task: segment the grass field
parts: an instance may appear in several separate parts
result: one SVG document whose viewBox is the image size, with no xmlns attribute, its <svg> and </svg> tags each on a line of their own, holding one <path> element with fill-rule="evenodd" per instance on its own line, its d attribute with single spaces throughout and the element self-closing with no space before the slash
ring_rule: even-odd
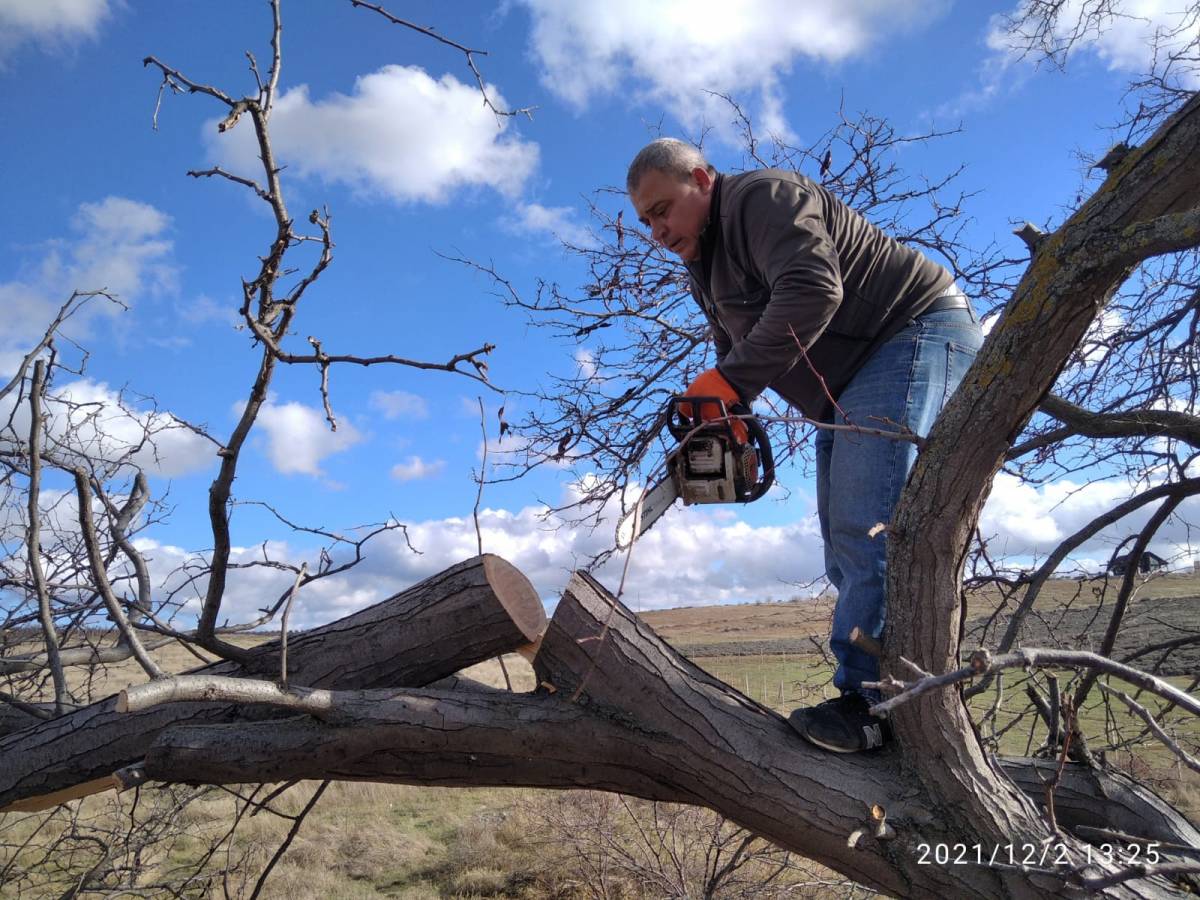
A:
<svg viewBox="0 0 1200 900">
<path fill-rule="evenodd" d="M 604 877 L 608 897 L 660 896 L 662 891 L 634 887 L 636 879 L 621 875 L 618 851 L 580 844 L 581 835 L 623 835 L 647 809 L 602 795 L 563 794 L 525 789 L 445 789 L 341 782 L 328 788 L 275 870 L 262 896 L 287 898 L 584 897 Z M 643 618 L 702 667 L 762 704 L 782 712 L 832 694 L 830 664 L 820 648 L 827 634 L 831 604 L 819 601 L 647 612 Z M 0 870 L 11 864 L 0 897 L 63 894 L 89 857 L 81 850 L 75 866 L 65 861 L 57 874 L 42 866 L 40 887 L 12 874 L 35 863 L 38 841 L 59 840 L 79 817 L 109 831 L 117 843 L 131 822 L 173 799 L 171 792 L 147 789 L 135 805 L 132 795 L 101 795 L 71 804 L 46 825 L 39 816 L 0 816 L 0 843 L 11 846 L 42 830 L 19 855 L 0 856 Z M 288 832 L 289 820 L 266 814 L 246 818 L 212 864 L 236 869 L 225 882 L 196 887 L 196 895 L 249 896 L 257 875 Z M 225 829 L 240 803 L 227 792 L 211 791 L 178 812 L 181 835 L 145 850 L 161 876 L 193 864 Z M 1200 818 L 1200 779 L 1157 742 L 1142 739 L 1109 759 L 1153 784 L 1194 819 Z M 1021 673 L 1008 676 L 992 727 L 986 719 L 996 695 L 984 693 L 971 704 L 1002 752 L 1024 754 L 1040 742 L 1041 728 L 1007 726 L 1027 708 Z M 786 860 L 779 881 L 792 887 L 787 896 L 836 896 L 846 892 L 829 884 L 830 874 Z M 1142 591 L 1144 598 L 1181 598 L 1177 608 L 1200 608 L 1200 579 L 1171 577 L 1153 580 Z M 1095 702 L 1080 715 L 1085 732 L 1136 732 L 1129 717 L 1113 719 Z M 295 816 L 315 793 L 316 783 L 301 783 L 270 804 L 280 812 Z M 98 688 L 115 689 L 141 676 L 130 662 L 97 672 Z M 516 691 L 533 688 L 533 673 L 521 658 L 512 654 L 505 661 Z M 198 662 L 176 646 L 157 650 L 162 665 L 177 672 Z M 491 660 L 464 673 L 498 687 L 504 684 L 499 663 Z M 1055 584 L 1046 609 L 1075 595 L 1075 606 L 1094 594 L 1066 584 Z M 706 834 L 711 818 L 700 824 L 681 817 L 672 820 L 672 828 Z M 748 877 L 772 871 L 779 859 L 765 858 L 748 866 Z M 1200 737 L 1196 722 L 1181 722 L 1177 730 L 1196 747 Z M 981 612 L 990 598 L 972 598 L 972 612 Z M 1177 675 L 1170 680 L 1186 689 L 1191 681 Z"/>
</svg>

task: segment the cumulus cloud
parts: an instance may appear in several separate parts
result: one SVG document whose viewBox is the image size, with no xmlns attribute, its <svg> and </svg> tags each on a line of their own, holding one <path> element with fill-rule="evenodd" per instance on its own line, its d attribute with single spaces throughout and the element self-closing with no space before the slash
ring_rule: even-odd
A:
<svg viewBox="0 0 1200 900">
<path fill-rule="evenodd" d="M 395 480 L 406 481 L 430 478 L 439 474 L 444 470 L 446 465 L 445 461 L 440 459 L 427 461 L 413 454 L 406 462 L 399 463 L 392 467 L 391 475 Z"/>
<path fill-rule="evenodd" d="M 142 296 L 174 289 L 177 271 L 173 259 L 173 244 L 166 236 L 172 222 L 168 216 L 151 205 L 111 195 L 98 202 L 80 204 L 70 223 L 70 235 L 47 242 L 40 257 L 12 280 L 0 283 L 0 307 L 5 313 L 5 326 L 0 335 L 0 353 L 8 371 L 22 353 L 32 348 L 73 291 L 105 289 L 115 294 L 127 305 L 134 305 Z M 65 327 L 65 333 L 75 337 L 85 336 L 95 316 L 117 314 L 118 307 L 98 299 L 86 305 Z"/>
<path fill-rule="evenodd" d="M 74 291 L 106 289 L 127 306 L 134 305 L 144 294 L 161 292 L 175 287 L 176 269 L 173 260 L 173 243 L 164 236 L 170 227 L 170 218 L 152 206 L 126 198 L 110 196 L 98 202 L 81 204 L 72 218 L 69 236 L 47 241 L 39 258 L 25 267 L 17 277 L 0 283 L 0 306 L 5 312 L 5 327 L 0 333 L 0 373 L 12 373 L 25 353 L 34 347 L 61 307 Z M 60 330 L 69 337 L 86 340 L 98 317 L 112 317 L 120 314 L 120 307 L 102 298 L 84 302 Z"/>
<path fill-rule="evenodd" d="M 408 392 L 398 390 L 389 392 L 381 391 L 373 391 L 368 399 L 369 407 L 378 412 L 387 420 L 406 419 L 426 419 L 429 415 L 428 405 L 424 398 Z"/>
<path fill-rule="evenodd" d="M 0 67 L 15 49 L 25 42 L 34 42 L 48 48 L 65 46 L 81 40 L 95 38 L 101 25 L 110 14 L 111 6 L 109 0 L 1 0 L 0 5 Z"/>
<path fill-rule="evenodd" d="M 631 565 L 625 600 L 644 609 L 787 597 L 799 591 L 790 584 L 821 569 L 821 547 L 815 519 L 787 526 L 754 528 L 709 511 L 692 508 L 671 511 L 637 546 Z M 367 545 L 364 561 L 349 573 L 304 589 L 292 617 L 299 627 L 307 627 L 339 617 L 384 598 L 479 552 L 473 518 L 469 515 L 407 523 L 408 539 L 400 531 L 381 535 Z M 555 603 L 574 570 L 612 542 L 612 523 L 592 532 L 570 526 L 538 505 L 517 510 L 481 509 L 479 514 L 484 550 L 505 557 L 527 575 L 546 604 Z M 267 599 L 286 590 L 291 578 L 274 571 L 231 572 L 226 610 L 234 621 L 248 618 Z M 623 561 L 617 558 L 594 573 L 614 592 L 617 588 Z M 306 558 L 314 566 L 316 553 L 280 545 L 272 548 L 279 557 L 297 565 Z M 154 571 L 169 571 L 165 555 Z M 255 549 L 234 552 L 253 559 Z M 169 554 L 176 565 L 180 550 Z"/>
<path fill-rule="evenodd" d="M 594 355 L 590 350 L 580 347 L 575 351 L 574 358 L 579 368 L 580 373 L 583 378 L 590 380 L 597 374 L 597 366 Z"/>
<path fill-rule="evenodd" d="M 44 407 L 46 444 L 53 447 L 57 456 L 68 461 L 85 458 L 114 464 L 125 461 L 149 473 L 165 477 L 175 477 L 211 468 L 216 459 L 216 446 L 189 429 L 170 413 L 155 409 L 144 401 L 118 393 L 102 382 L 81 379 L 50 388 Z M 29 433 L 30 422 L 28 405 L 23 403 L 14 409 L 15 394 L 0 401 L 0 419 L 8 423 L 11 415 L 12 429 L 0 434 L 0 447 L 18 435 L 23 442 Z"/>
<path fill-rule="evenodd" d="M 595 98 L 628 90 L 646 100 L 664 105 L 688 126 L 697 125 L 707 112 L 710 123 L 728 119 L 728 111 L 705 91 L 760 94 L 762 111 L 775 129 L 787 130 L 780 113 L 780 84 L 799 58 L 833 64 L 862 53 L 879 40 L 922 27 L 942 15 L 949 6 L 948 0 L 813 0 L 800 4 L 783 0 L 746 0 L 731 7 L 684 0 L 612 0 L 608 3 L 562 3 L 555 0 L 522 0 L 533 16 L 532 51 L 541 66 L 544 85 L 580 111 Z"/>
<path fill-rule="evenodd" d="M 296 402 L 276 403 L 268 401 L 260 410 L 257 422 L 265 436 L 267 455 L 277 471 L 283 474 L 305 474 L 317 477 L 322 476 L 321 462 L 328 457 L 351 447 L 363 440 L 363 436 L 347 421 L 340 418 L 337 431 L 331 431 L 322 410 Z M 242 403 L 234 409 L 240 413 Z"/>
<path fill-rule="evenodd" d="M 1064 479 L 1041 485 L 1027 484 L 1005 472 L 995 477 L 992 491 L 981 515 L 980 530 L 989 543 L 989 548 L 995 557 L 1012 557 L 1022 564 L 1044 558 L 1065 538 L 1078 531 L 1101 514 L 1143 490 L 1122 479 L 1099 480 L 1087 483 Z M 1144 525 L 1158 504 L 1151 503 L 1104 530 L 1080 547 L 1074 555 L 1074 563 L 1085 568 L 1097 568 L 1110 558 L 1115 547 Z M 1183 502 L 1172 520 L 1156 535 L 1155 549 L 1163 556 L 1175 555 L 1177 548 L 1196 545 L 1188 521 L 1195 522 L 1200 514 L 1200 500 L 1193 499 Z"/>
<path fill-rule="evenodd" d="M 516 135 L 510 119 L 499 119 L 482 104 L 478 88 L 446 75 L 436 80 L 420 68 L 391 65 L 357 79 L 352 94 L 335 93 L 314 100 L 305 84 L 284 93 L 277 99 L 272 118 L 273 148 L 290 174 L 345 185 L 367 197 L 383 197 L 399 202 L 445 202 L 456 189 L 488 187 L 510 197 L 519 193 L 538 161 L 538 146 Z M 243 174 L 252 175 L 260 165 L 253 130 L 247 121 L 222 135 L 217 134 L 214 121 L 206 124 L 204 134 L 215 159 Z M 495 86 L 487 85 L 488 94 L 499 107 L 506 103 Z"/>
<path fill-rule="evenodd" d="M 505 218 L 505 223 L 510 230 L 520 234 L 547 235 L 559 241 L 573 246 L 586 248 L 596 246 L 596 240 L 589 230 L 576 221 L 574 208 L 564 206 L 547 207 L 537 203 L 521 203 L 516 206 L 515 215 Z"/>
<path fill-rule="evenodd" d="M 787 598 L 802 592 L 795 586 L 819 579 L 824 572 L 822 544 L 815 515 L 802 515 L 812 498 L 797 493 L 791 503 L 801 517 L 787 524 L 755 526 L 743 521 L 734 507 L 674 507 L 635 545 L 624 596 L 628 605 L 645 609 Z M 293 619 L 298 627 L 309 627 L 347 615 L 477 554 L 476 525 L 469 514 L 406 522 L 406 534 L 398 530 L 375 537 L 365 549 L 363 562 L 348 573 L 307 586 L 298 597 Z M 541 504 L 514 510 L 483 508 L 478 515 L 484 550 L 503 556 L 525 573 L 547 605 L 555 602 L 574 570 L 611 545 L 617 512 L 615 504 L 603 511 L 605 519 L 597 529 L 580 528 Z M 1131 492 L 1128 485 L 1114 480 L 1087 486 L 1066 482 L 1034 488 L 1001 474 L 980 525 L 994 553 L 1043 558 L 1058 541 Z M 247 622 L 262 605 L 289 589 L 292 575 L 270 569 L 231 570 L 223 617 Z M 1084 547 L 1067 564 L 1100 568 L 1123 536 L 1137 529 L 1151 511 L 1145 510 Z M 1171 523 L 1151 549 L 1170 559 L 1179 551 L 1193 553 L 1189 528 L 1181 521 Z M 144 542 L 156 578 L 166 578 L 186 557 L 181 549 Z M 318 550 L 274 540 L 267 545 L 270 556 L 297 565 L 306 560 L 315 570 Z M 593 573 L 614 592 L 620 581 L 624 557 L 617 556 Z M 257 546 L 233 550 L 233 561 L 252 561 L 262 556 Z M 1180 520 L 1196 520 L 1200 501 L 1182 507 Z M 562 500 L 578 498 L 578 484 Z M 334 548 L 334 564 L 343 560 Z M 188 613 L 199 611 L 195 600 Z"/>
<path fill-rule="evenodd" d="M 1076 33 L 1081 14 L 1090 5 L 1083 0 L 1067 0 L 1062 5 L 1052 30 L 1052 39 L 1060 45 L 1074 39 L 1073 53 L 1092 53 L 1113 70 L 1132 72 L 1146 71 L 1155 64 L 1154 49 L 1160 41 L 1162 50 L 1179 49 L 1200 38 L 1200 22 L 1186 4 L 1168 0 L 1130 0 L 1120 5 L 1119 14 L 1105 20 L 1096 27 L 1087 27 Z M 1022 53 L 1020 39 L 1004 27 L 1005 17 L 993 17 L 987 40 L 988 46 L 1003 58 L 1016 60 Z M 1029 0 L 1022 0 L 1008 16 L 1019 19 L 1030 7 Z M 1200 87 L 1200 70 L 1193 69 L 1188 80 L 1192 87 Z"/>
<path fill-rule="evenodd" d="M 70 221 L 69 235 L 45 242 L 40 255 L 23 268 L 17 277 L 0 283 L 0 308 L 5 312 L 4 327 L 0 332 L 0 382 L 6 381 L 37 343 L 73 290 L 108 289 L 129 307 L 145 296 L 174 289 L 176 280 L 170 217 L 154 207 L 128 198 L 110 196 L 94 203 L 81 203 Z M 46 407 L 48 436 L 60 445 L 61 453 L 86 453 L 111 463 L 125 458 L 155 475 L 174 476 L 205 469 L 213 462 L 213 446 L 180 424 L 173 415 L 153 408 L 152 401 L 123 395 L 103 383 L 84 378 L 51 387 Z M 59 332 L 86 343 L 99 319 L 120 314 L 120 307 L 99 297 L 80 304 Z M 28 409 L 18 407 L 13 422 L 16 435 L 28 434 Z M 6 422 L 11 411 L 11 396 L 0 415 Z"/>
</svg>

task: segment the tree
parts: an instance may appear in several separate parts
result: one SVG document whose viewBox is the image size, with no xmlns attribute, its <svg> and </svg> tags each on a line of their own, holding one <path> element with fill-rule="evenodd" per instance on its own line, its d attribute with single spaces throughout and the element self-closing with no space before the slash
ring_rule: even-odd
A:
<svg viewBox="0 0 1200 900">
<path fill-rule="evenodd" d="M 154 622 L 152 605 L 134 591 L 122 601 L 110 588 L 111 557 L 125 553 L 137 584 L 135 557 L 121 545 L 145 493 L 134 484 L 99 507 L 112 541 L 104 546 L 87 534 L 97 477 L 38 450 L 41 349 L 30 355 L 31 438 L 10 434 L 11 483 L 35 495 L 39 459 L 74 472 L 81 521 L 72 566 L 90 579 L 82 593 L 92 606 L 60 605 L 58 614 L 88 625 L 101 601 L 125 637 L 118 650 L 138 655 L 139 630 L 193 643 L 228 662 L 185 678 L 152 680 L 98 704 L 70 711 L 54 609 L 39 586 L 36 520 L 28 527 L 30 571 L 19 574 L 36 603 L 18 624 L 38 622 L 46 650 L 18 661 L 56 682 L 54 710 L 22 702 L 20 712 L 46 719 L 1 740 L 0 805 L 41 797 L 122 769 L 123 780 L 218 784 L 339 778 L 447 785 L 515 784 L 561 788 L 589 787 L 706 806 L 787 848 L 896 896 L 1059 896 L 1073 890 L 1120 896 L 1171 896 L 1182 890 L 1170 880 L 1195 867 L 1196 829 L 1154 795 L 1085 761 L 1069 713 L 1082 705 L 1100 672 L 1119 673 L 1188 713 L 1200 713 L 1195 696 L 1108 659 L 1134 586 L 1130 574 L 1120 587 L 1102 654 L 1010 653 L 1022 619 L 1057 562 L 1019 580 L 998 569 L 993 578 L 1025 593 L 1004 638 L 961 668 L 961 584 L 980 510 L 994 474 L 1005 464 L 1069 471 L 1081 464 L 1078 443 L 1113 441 L 1145 470 L 1143 492 L 1105 515 L 1109 521 L 1162 500 L 1132 548 L 1136 557 L 1197 483 L 1189 474 L 1195 438 L 1195 268 L 1200 222 L 1200 96 L 1180 91 L 1170 103 L 1135 113 L 1128 132 L 1139 140 L 1105 159 L 1105 183 L 1052 233 L 1028 232 L 1032 256 L 970 373 L 923 447 L 894 520 L 889 525 L 889 625 L 882 648 L 884 668 L 901 692 L 889 702 L 899 742 L 895 752 L 843 758 L 821 754 L 794 739 L 783 720 L 681 658 L 590 575 L 576 574 L 544 632 L 520 575 L 496 560 L 471 561 L 329 631 L 373 624 L 373 660 L 398 659 L 405 648 L 428 646 L 431 654 L 409 673 L 348 666 L 358 651 L 314 635 L 291 641 L 295 669 L 283 663 L 285 645 L 248 651 L 222 639 L 217 630 L 228 483 L 251 419 L 227 441 L 210 508 L 215 542 L 204 608 L 194 635 Z M 631 388 L 585 394 L 560 418 L 535 419 L 530 428 L 561 456 L 586 452 L 610 461 L 605 489 L 616 494 L 623 463 L 646 448 L 657 377 L 700 347 L 702 337 L 685 318 L 677 271 L 616 217 L 607 268 L 596 268 L 591 307 L 548 288 L 548 305 L 582 330 L 631 320 L 643 368 L 629 372 Z M 312 214 L 319 259 L 291 291 L 276 299 L 281 256 L 296 244 L 269 152 L 269 113 L 278 74 L 278 8 L 275 4 L 275 60 L 257 96 L 238 100 L 155 61 L 167 88 L 206 94 L 255 124 L 265 165 L 263 186 L 214 169 L 197 175 L 237 179 L 271 205 L 277 229 L 260 275 L 248 283 L 242 313 L 263 351 L 250 409 L 279 361 L 329 367 L 344 356 L 288 353 L 280 346 L 299 299 L 329 261 L 328 215 Z M 1055 689 L 1044 703 L 1069 712 L 1047 715 L 1057 761 L 995 759 L 981 741 L 951 678 L 999 675 L 1007 666 L 1057 665 L 1083 671 L 1067 703 Z M 516 648 L 541 633 L 533 660 L 540 688 L 529 695 L 492 691 L 460 680 L 425 688 L 475 656 Z M 413 603 L 431 618 L 456 600 L 465 577 L 481 620 L 472 649 L 445 640 L 463 628 L 462 610 L 411 632 L 376 627 L 379 619 Z M 948 249 L 955 245 L 949 206 L 935 207 L 935 217 L 908 237 Z M 881 175 L 866 148 L 844 172 L 843 190 Z M 1140 859 L 1099 851 L 1089 840 L 1135 834 Z M 956 264 L 959 274 L 988 284 L 1002 260 Z M 1116 331 L 1093 325 L 1115 301 L 1125 317 Z M 846 125 L 847 144 L 887 126 L 864 121 Z M 263 721 L 245 712 L 260 706 L 293 714 Z M 1154 290 L 1155 266 L 1171 266 L 1164 290 Z M 480 349 L 441 366 L 476 362 Z M 227 676 L 275 674 L 277 683 Z M 632 409 L 631 425 L 621 426 L 615 414 Z M 972 865 L 940 865 L 947 853 Z M 1067 764 L 1072 745 L 1085 762 Z M 272 605 L 286 611 L 290 591 Z"/>
</svg>

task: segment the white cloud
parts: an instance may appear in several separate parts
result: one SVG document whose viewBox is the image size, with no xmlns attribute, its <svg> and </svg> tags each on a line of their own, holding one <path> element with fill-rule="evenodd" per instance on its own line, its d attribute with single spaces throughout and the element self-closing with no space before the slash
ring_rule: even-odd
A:
<svg viewBox="0 0 1200 900">
<path fill-rule="evenodd" d="M 949 8 L 949 0 L 807 0 L 803 4 L 782 0 L 747 0 L 731 5 L 709 0 L 613 0 L 607 3 L 563 3 L 556 0 L 523 0 L 533 16 L 532 44 L 546 87 L 581 111 L 593 98 L 630 90 L 636 97 L 667 106 L 685 125 L 696 126 L 706 114 L 710 124 L 725 123 L 730 111 L 704 91 L 728 93 L 758 92 L 765 115 L 776 130 L 787 130 L 780 114 L 779 85 L 799 58 L 833 64 L 862 53 L 879 41 L 928 24 Z"/>
<path fill-rule="evenodd" d="M 48 242 L 43 255 L 16 279 L 0 283 L 0 307 L 5 313 L 4 329 L 0 335 L 0 349 L 5 361 L 16 360 L 35 345 L 58 310 L 74 291 L 107 289 L 128 305 L 135 304 L 143 295 L 174 289 L 176 276 L 172 242 L 164 236 L 170 227 L 170 217 L 150 205 L 111 195 L 96 203 L 82 203 L 69 224 L 73 235 Z M 120 309 L 102 299 L 94 299 L 64 327 L 64 332 L 76 338 L 87 335 L 90 323 L 98 316 L 114 316 Z"/>
<path fill-rule="evenodd" d="M 1116 505 L 1143 490 L 1121 479 L 1102 480 L 1085 483 L 1064 479 L 1041 485 L 1031 485 L 1005 473 L 998 473 L 980 519 L 980 528 L 994 557 L 1015 557 L 1023 565 L 1034 559 L 1044 559 L 1061 541 Z M 1142 527 L 1159 504 L 1153 501 L 1106 529 L 1080 547 L 1074 554 L 1075 561 L 1084 566 L 1094 566 L 1095 560 L 1106 561 L 1119 543 Z M 1168 556 L 1170 546 L 1195 543 L 1184 520 L 1196 521 L 1200 500 L 1192 499 L 1183 503 L 1177 511 L 1177 518 L 1160 530 L 1153 545 L 1161 555 Z"/>
<path fill-rule="evenodd" d="M 398 202 L 445 202 L 457 188 L 489 187 L 509 197 L 517 194 L 538 163 L 538 146 L 514 133 L 510 119 L 497 117 L 482 104 L 478 88 L 446 75 L 436 81 L 420 68 L 392 65 L 358 78 L 351 96 L 338 93 L 313 100 L 304 84 L 280 95 L 272 116 L 272 145 L 279 161 L 293 174 L 348 186 L 366 197 L 382 196 Z M 215 119 L 204 126 L 213 156 L 242 174 L 254 176 L 260 167 L 253 129 L 248 120 L 222 135 L 216 134 Z M 487 85 L 489 97 L 501 108 L 506 102 L 493 85 Z"/>
<path fill-rule="evenodd" d="M 65 460 L 84 455 L 93 460 L 115 463 L 125 460 L 149 473 L 166 477 L 175 477 L 209 469 L 216 461 L 216 446 L 184 426 L 170 413 L 153 409 L 145 403 L 119 394 L 104 383 L 84 379 L 51 388 L 44 405 L 46 448 Z M 23 403 L 13 411 L 14 393 L 0 403 L 0 420 L 7 422 L 12 413 L 12 430 L 0 435 L 0 444 L 7 443 L 15 433 L 22 443 L 27 439 L 30 421 L 28 406 Z"/>
<path fill-rule="evenodd" d="M 379 412 L 388 420 L 394 420 L 402 418 L 419 420 L 428 418 L 429 414 L 428 405 L 424 398 L 408 392 L 399 390 L 390 392 L 380 391 L 373 391 L 368 400 L 370 408 Z"/>
<path fill-rule="evenodd" d="M 523 234 L 545 234 L 575 247 L 587 248 L 596 246 L 596 239 L 590 231 L 575 220 L 575 210 L 569 206 L 547 207 L 537 203 L 521 203 L 516 206 L 515 216 L 507 218 L 505 222 L 513 231 Z"/>
<path fill-rule="evenodd" d="M 395 465 L 391 470 L 391 476 L 400 481 L 408 481 L 434 477 L 442 472 L 445 468 L 446 464 L 444 460 L 439 460 L 426 461 L 415 455 L 409 457 L 407 461 Z"/>
<path fill-rule="evenodd" d="M 579 368 L 581 375 L 586 379 L 591 379 L 596 375 L 597 367 L 593 353 L 589 350 L 581 347 L 575 351 L 574 358 Z"/>
<path fill-rule="evenodd" d="M 110 0 L 0 0 L 0 66 L 4 63 L 9 54 L 25 41 L 33 41 L 49 48 L 96 37 L 101 23 L 110 15 Z"/>
<path fill-rule="evenodd" d="M 331 431 L 322 410 L 296 402 L 278 404 L 268 401 L 260 410 L 257 422 L 266 438 L 268 456 L 277 471 L 283 474 L 305 474 L 318 477 L 323 475 L 320 465 L 325 458 L 345 450 L 363 440 L 363 436 L 347 420 L 339 419 L 337 431 Z M 235 410 L 240 413 L 243 404 L 239 403 Z"/>
<path fill-rule="evenodd" d="M 1119 14 L 1100 23 L 1099 27 L 1087 28 L 1077 35 L 1072 53 L 1093 53 L 1112 70 L 1131 72 L 1147 71 L 1154 63 L 1154 47 L 1156 34 L 1169 35 L 1178 31 L 1182 25 L 1189 24 L 1189 28 L 1164 42 L 1162 49 L 1167 50 L 1180 48 L 1200 37 L 1200 24 L 1188 4 L 1171 0 L 1127 0 L 1116 7 Z M 988 46 L 1002 59 L 1015 60 L 1020 56 L 1020 40 L 1004 28 L 1004 17 L 993 17 L 987 39 Z M 1076 29 L 1086 0 L 1066 0 L 1061 8 L 1053 30 L 1054 40 L 1061 42 L 1066 41 Z M 1022 0 L 1008 16 L 1020 18 L 1029 7 L 1029 0 Z M 1200 87 L 1200 70 L 1193 68 L 1189 82 L 1192 87 Z"/>
<path fill-rule="evenodd" d="M 200 325 L 210 323 L 224 324 L 230 327 L 237 327 L 243 322 L 237 311 L 237 303 L 230 301 L 222 303 L 205 294 L 201 294 L 178 304 L 178 311 L 183 320 L 194 325 Z"/>
<path fill-rule="evenodd" d="M 645 609 L 790 596 L 798 591 L 791 583 L 819 575 L 822 570 L 820 540 L 815 516 L 787 526 L 753 527 L 740 522 L 730 511 L 680 507 L 667 513 L 635 548 L 625 595 L 628 605 Z M 382 534 L 366 545 L 363 561 L 350 572 L 306 587 L 298 597 L 292 621 L 300 629 L 336 619 L 384 598 L 479 552 L 472 513 L 462 515 L 407 523 L 407 538 L 399 530 Z M 613 516 L 594 531 L 577 528 L 538 504 L 514 511 L 486 508 L 478 512 L 484 551 L 501 555 L 528 576 L 545 602 L 555 602 L 575 569 L 612 544 L 615 525 Z M 231 570 L 222 617 L 237 622 L 254 618 L 254 611 L 290 587 L 292 575 L 269 569 Z M 147 549 L 155 579 L 164 579 L 187 555 L 179 548 L 159 546 L 148 539 L 141 544 Z M 304 550 L 281 541 L 271 541 L 266 550 L 272 557 L 297 565 L 307 559 L 312 570 L 318 565 L 316 548 Z M 617 557 L 595 573 L 610 590 L 617 590 L 624 558 Z M 262 559 L 260 547 L 234 548 L 232 561 Z M 334 564 L 341 562 L 346 552 L 334 550 Z M 206 586 L 201 580 L 194 588 L 202 593 Z"/>
<path fill-rule="evenodd" d="M 783 525 L 753 526 L 741 520 L 738 507 L 676 507 L 668 511 L 634 546 L 624 598 L 628 606 L 646 609 L 785 598 L 801 593 L 795 585 L 812 581 L 824 574 L 823 552 L 815 514 Z M 292 620 L 298 629 L 331 621 L 384 598 L 477 553 L 477 535 L 471 514 L 406 523 L 407 537 L 397 530 L 377 536 L 365 549 L 363 561 L 350 572 L 306 587 L 299 596 Z M 565 587 L 573 570 L 612 545 L 617 509 L 611 505 L 598 529 L 579 528 L 540 504 L 512 510 L 485 508 L 478 513 L 484 550 L 504 557 L 528 576 L 545 602 L 553 604 Z M 1102 509 L 1128 495 L 1128 486 L 1112 481 L 1084 487 L 1067 482 L 1030 489 L 1001 474 L 981 524 L 995 554 L 1046 555 L 1060 538 L 1073 532 Z M 269 600 L 288 589 L 293 576 L 273 569 L 231 570 L 223 617 L 246 622 Z M 1096 569 L 1108 559 L 1117 542 L 1145 521 L 1148 510 L 1080 549 L 1072 562 Z M 184 551 L 145 540 L 138 545 L 146 549 L 156 578 L 163 579 L 185 559 Z M 1185 525 L 1171 525 L 1152 548 L 1167 558 L 1194 545 Z M 316 549 L 301 549 L 284 541 L 271 541 L 266 550 L 274 558 L 297 565 L 306 560 L 316 569 Z M 611 590 L 617 590 L 625 557 L 617 555 L 594 574 Z M 258 546 L 233 549 L 234 562 L 261 559 L 262 550 Z M 797 493 L 792 500 L 793 508 L 811 507 L 811 498 Z M 1200 501 L 1182 511 L 1195 520 Z M 334 550 L 334 564 L 341 562 L 345 551 Z M 577 486 L 564 499 L 578 498 Z"/>
</svg>

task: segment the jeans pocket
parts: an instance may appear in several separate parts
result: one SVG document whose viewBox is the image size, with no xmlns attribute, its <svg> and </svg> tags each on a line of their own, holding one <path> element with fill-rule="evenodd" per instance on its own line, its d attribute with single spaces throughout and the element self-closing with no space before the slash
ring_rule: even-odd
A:
<svg viewBox="0 0 1200 900">
<path fill-rule="evenodd" d="M 973 336 L 969 334 L 963 334 L 969 342 L 963 342 L 951 340 L 946 340 L 946 363 L 944 389 L 941 405 L 943 408 L 960 384 L 974 361 L 979 349 L 980 344 L 969 340 Z"/>
</svg>

